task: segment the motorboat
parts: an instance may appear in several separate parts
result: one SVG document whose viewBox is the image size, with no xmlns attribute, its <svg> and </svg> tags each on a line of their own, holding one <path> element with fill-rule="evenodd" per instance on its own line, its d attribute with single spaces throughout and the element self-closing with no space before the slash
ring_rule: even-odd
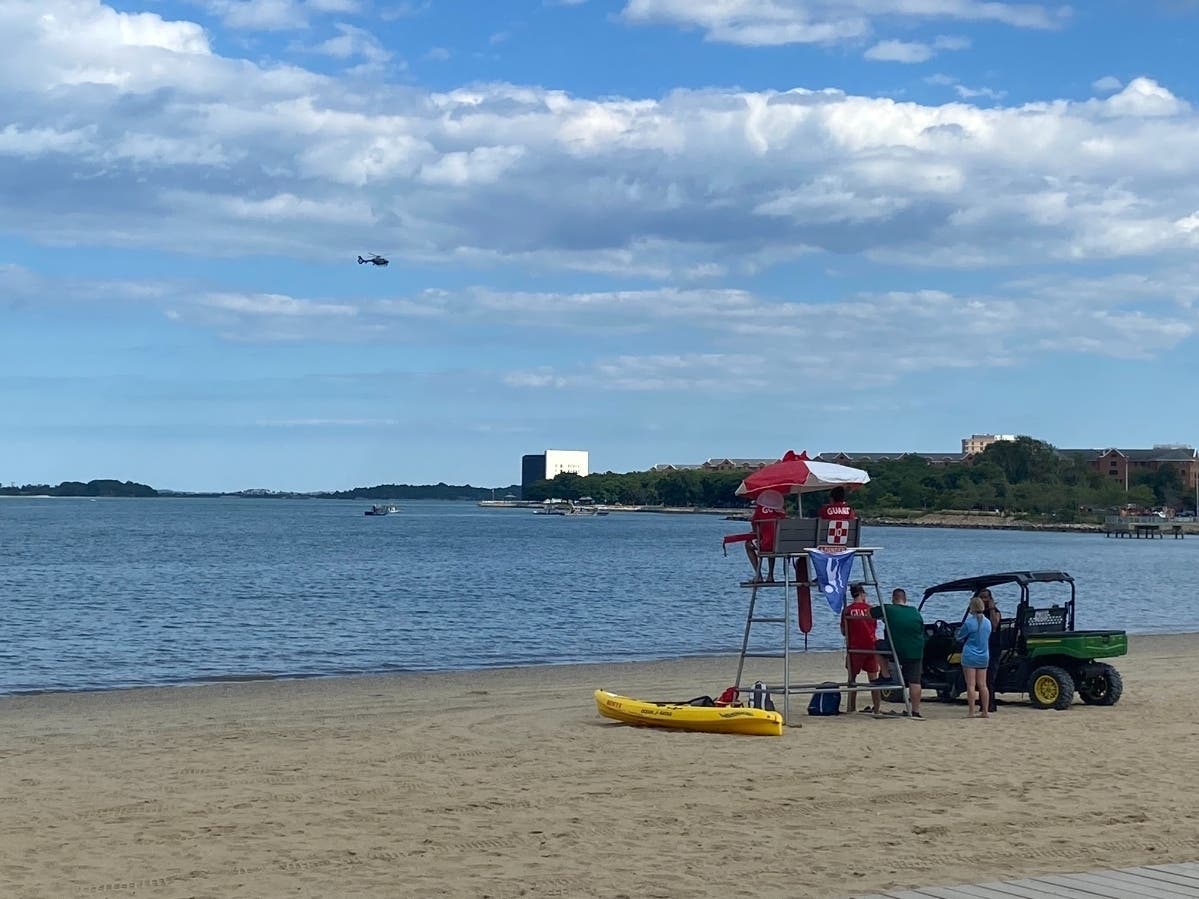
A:
<svg viewBox="0 0 1199 899">
<path fill-rule="evenodd" d="M 608 510 L 603 510 L 593 505 L 581 505 L 569 500 L 547 500 L 543 502 L 542 508 L 535 509 L 533 514 L 540 515 L 571 516 L 605 516 L 609 514 Z"/>
<path fill-rule="evenodd" d="M 401 511 L 398 506 L 394 504 L 385 504 L 383 505 L 372 505 L 371 509 L 364 512 L 365 516 L 380 516 L 393 514 L 397 514 Z"/>
</svg>

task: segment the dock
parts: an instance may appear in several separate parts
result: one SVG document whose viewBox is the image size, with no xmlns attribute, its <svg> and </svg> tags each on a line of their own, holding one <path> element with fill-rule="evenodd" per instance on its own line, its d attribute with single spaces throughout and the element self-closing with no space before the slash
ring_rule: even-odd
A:
<svg viewBox="0 0 1199 899">
<path fill-rule="evenodd" d="M 1164 537 L 1169 532 L 1175 539 L 1183 539 L 1185 535 L 1183 523 L 1176 520 L 1166 519 L 1156 516 L 1122 516 L 1114 515 L 1105 517 L 1104 528 L 1105 537 L 1122 537 L 1155 539 Z"/>
<path fill-rule="evenodd" d="M 1119 869 L 1067 875 L 1048 875 L 1001 882 L 991 882 L 953 887 L 931 887 L 891 891 L 873 894 L 855 894 L 852 899 L 1105 899 L 1183 899 L 1187 897 L 1199 897 L 1199 863 L 1191 862 Z"/>
</svg>

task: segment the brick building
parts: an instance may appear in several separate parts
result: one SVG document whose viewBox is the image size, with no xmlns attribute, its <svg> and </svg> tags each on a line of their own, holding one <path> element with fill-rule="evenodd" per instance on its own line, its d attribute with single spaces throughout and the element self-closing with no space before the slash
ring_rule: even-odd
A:
<svg viewBox="0 0 1199 899">
<path fill-rule="evenodd" d="M 1160 445 L 1149 449 L 1063 449 L 1058 451 L 1060 456 L 1084 459 L 1096 471 L 1127 487 L 1137 474 L 1143 472 L 1156 472 L 1168 465 L 1178 470 L 1184 487 L 1188 492 L 1199 490 L 1199 453 L 1189 445 Z"/>
</svg>

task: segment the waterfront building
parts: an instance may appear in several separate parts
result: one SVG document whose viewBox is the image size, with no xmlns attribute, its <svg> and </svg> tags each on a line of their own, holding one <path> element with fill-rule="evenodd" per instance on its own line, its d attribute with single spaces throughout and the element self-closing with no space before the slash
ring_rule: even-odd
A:
<svg viewBox="0 0 1199 899">
<path fill-rule="evenodd" d="M 547 449 L 543 453 L 522 455 L 521 483 L 522 489 L 539 480 L 551 480 L 559 474 L 570 473 L 585 477 L 589 474 L 589 452 L 581 450 L 563 450 Z"/>
<path fill-rule="evenodd" d="M 1147 449 L 1108 448 L 1102 449 L 1062 449 L 1058 451 L 1060 456 L 1084 459 L 1094 470 L 1121 484 L 1127 490 L 1131 479 L 1141 472 L 1156 472 L 1165 467 L 1174 467 L 1178 472 L 1184 488 L 1199 495 L 1199 452 L 1187 444 L 1163 444 Z"/>
<path fill-rule="evenodd" d="M 988 434 L 974 434 L 961 440 L 961 452 L 964 457 L 980 453 L 992 444 L 1003 441 L 1013 442 L 1017 439 L 1016 435 Z"/>
</svg>

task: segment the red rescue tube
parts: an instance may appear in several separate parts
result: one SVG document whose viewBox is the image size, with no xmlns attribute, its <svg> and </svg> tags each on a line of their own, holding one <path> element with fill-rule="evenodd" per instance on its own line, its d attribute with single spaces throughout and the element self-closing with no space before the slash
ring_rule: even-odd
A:
<svg viewBox="0 0 1199 899">
<path fill-rule="evenodd" d="M 800 630 L 806 635 L 812 630 L 812 612 L 810 586 L 810 575 L 806 556 L 797 560 L 797 587 L 798 617 Z"/>
</svg>

